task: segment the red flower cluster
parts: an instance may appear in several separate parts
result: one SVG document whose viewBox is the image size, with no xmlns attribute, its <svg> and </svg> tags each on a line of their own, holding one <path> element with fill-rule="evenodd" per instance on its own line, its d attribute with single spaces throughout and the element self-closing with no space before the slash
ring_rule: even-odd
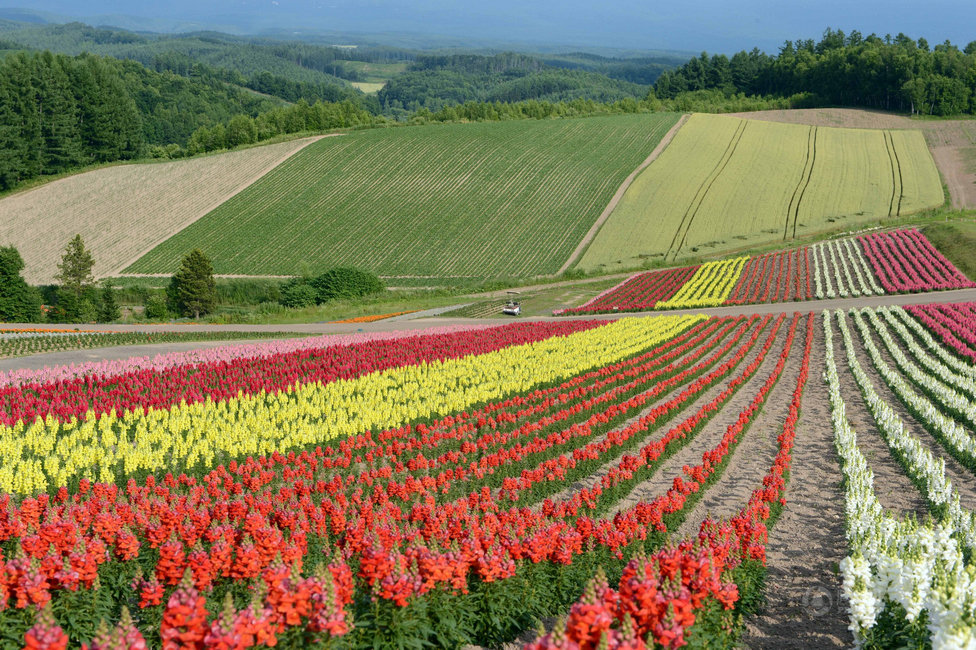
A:
<svg viewBox="0 0 976 650">
<path fill-rule="evenodd" d="M 593 649 L 599 647 L 628 650 L 646 647 L 645 638 L 667 648 L 686 645 L 684 634 L 695 623 L 696 613 L 710 600 L 718 601 L 724 609 L 731 609 L 740 597 L 738 586 L 727 581 L 726 572 L 744 561 L 765 561 L 766 522 L 773 508 L 785 504 L 784 495 L 801 398 L 808 377 L 814 322 L 812 313 L 807 317 L 806 340 L 800 370 L 782 433 L 778 436 L 779 450 L 772 466 L 746 507 L 727 523 L 703 522 L 697 538 L 657 552 L 649 559 L 637 556 L 625 568 L 617 590 L 611 589 L 602 575 L 598 575 L 589 585 L 580 600 L 572 606 L 568 619 L 558 624 L 553 632 L 525 646 L 527 650 L 547 650 L 559 648 Z"/>
<path fill-rule="evenodd" d="M 792 250 L 771 252 L 761 256 L 750 258 L 745 267 L 736 286 L 733 290 L 725 304 L 734 305 L 808 300 L 812 297 L 809 248 L 805 246 Z"/>
<path fill-rule="evenodd" d="M 642 311 L 653 310 L 657 302 L 672 298 L 677 292 L 695 273 L 700 266 L 693 266 L 646 272 L 630 277 L 622 283 L 603 293 L 579 307 L 560 311 L 559 314 L 589 313 L 612 313 L 618 311 Z"/>
</svg>

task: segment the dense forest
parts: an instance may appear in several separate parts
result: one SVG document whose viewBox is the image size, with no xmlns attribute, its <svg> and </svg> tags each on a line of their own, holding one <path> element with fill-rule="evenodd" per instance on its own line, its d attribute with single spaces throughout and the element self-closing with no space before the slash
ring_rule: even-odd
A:
<svg viewBox="0 0 976 650">
<path fill-rule="evenodd" d="M 379 102 L 386 111 L 429 109 L 435 111 L 448 106 L 469 102 L 519 102 L 529 100 L 556 102 L 582 99 L 600 102 L 615 102 L 626 98 L 637 99 L 646 96 L 648 87 L 608 77 L 595 72 L 553 67 L 532 56 L 513 53 L 504 53 L 492 56 L 462 54 L 446 55 L 419 55 L 406 72 L 393 78 L 378 94 Z"/>
<path fill-rule="evenodd" d="M 865 107 L 921 114 L 943 116 L 976 112 L 976 40 L 962 50 L 948 42 L 931 47 L 924 39 L 914 40 L 903 34 L 881 38 L 874 34 L 864 37 L 861 33 L 827 29 L 820 41 L 806 40 L 785 43 L 776 57 L 756 50 L 739 52 L 733 56 L 702 54 L 673 71 L 663 73 L 655 82 L 654 91 L 659 99 L 675 99 L 684 93 L 705 90 L 720 90 L 727 96 L 738 94 L 778 97 L 805 95 L 805 105 Z"/>
<path fill-rule="evenodd" d="M 187 142 L 199 127 L 223 123 L 240 114 L 259 114 L 281 106 L 280 102 L 214 80 L 185 78 L 171 73 L 157 73 L 135 62 L 87 55 L 71 57 L 49 53 L 28 53 L 20 52 L 0 60 L 0 188 L 5 189 L 38 175 L 58 173 L 81 165 L 134 158 L 142 154 L 148 146 Z"/>
</svg>

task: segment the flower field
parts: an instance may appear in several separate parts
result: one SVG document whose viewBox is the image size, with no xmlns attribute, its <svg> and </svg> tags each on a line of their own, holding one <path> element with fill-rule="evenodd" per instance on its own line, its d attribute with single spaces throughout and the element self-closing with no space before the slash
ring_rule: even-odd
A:
<svg viewBox="0 0 976 650">
<path fill-rule="evenodd" d="M 783 302 L 968 288 L 976 286 L 935 249 L 916 228 L 867 234 L 852 238 L 827 241 L 790 250 L 778 251 L 754 257 L 743 257 L 696 266 L 653 271 L 635 275 L 579 307 L 556 312 L 560 314 L 603 313 Z"/>
<path fill-rule="evenodd" d="M 737 316 L 670 315 L 614 320 L 567 320 L 289 340 L 0 376 L 0 638 L 4 647 L 175 648 L 500 646 L 521 637 L 529 648 L 735 647 L 760 604 L 768 564 L 784 563 L 778 526 L 797 494 L 795 448 L 815 436 L 832 436 L 844 476 L 845 554 L 838 580 L 851 637 L 867 647 L 890 647 L 896 638 L 942 649 L 976 643 L 976 564 L 976 434 L 976 303 L 864 309 L 851 312 Z M 809 258 L 791 253 L 752 266 L 743 258 L 727 263 L 741 275 L 721 285 L 696 269 L 682 300 L 732 300 L 746 270 L 758 279 Z M 802 418 L 821 396 L 831 418 Z M 555 621 L 533 639 L 525 634 L 540 620 Z"/>
</svg>

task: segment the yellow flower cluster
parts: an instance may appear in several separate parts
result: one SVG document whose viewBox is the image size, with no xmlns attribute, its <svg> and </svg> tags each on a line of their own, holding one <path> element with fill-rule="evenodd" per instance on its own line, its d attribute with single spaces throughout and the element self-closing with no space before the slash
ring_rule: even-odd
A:
<svg viewBox="0 0 976 650">
<path fill-rule="evenodd" d="M 618 361 L 673 337 L 705 316 L 662 316 L 653 318 L 625 319 L 590 330 L 463 358 L 399 367 L 354 378 L 327 383 L 298 384 L 285 392 L 236 397 L 222 402 L 209 401 L 165 409 L 112 414 L 61 423 L 51 418 L 0 427 L 0 491 L 24 494 L 55 488 L 82 477 L 108 482 L 121 480 L 139 470 L 167 470 L 176 472 L 192 468 L 207 468 L 230 458 L 296 449 L 364 431 L 397 427 L 413 421 L 437 417 L 531 389 Z"/>
<path fill-rule="evenodd" d="M 657 302 L 654 309 L 679 309 L 722 305 L 728 298 L 739 279 L 743 269 L 750 258 L 748 255 L 716 262 L 709 262 L 702 265 L 671 299 Z"/>
</svg>

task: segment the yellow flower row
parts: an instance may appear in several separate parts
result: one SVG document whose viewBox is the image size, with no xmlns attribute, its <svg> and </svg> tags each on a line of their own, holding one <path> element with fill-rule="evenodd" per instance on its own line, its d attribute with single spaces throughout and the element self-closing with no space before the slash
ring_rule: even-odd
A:
<svg viewBox="0 0 976 650">
<path fill-rule="evenodd" d="M 716 262 L 709 262 L 702 265 L 671 299 L 657 302 L 654 309 L 673 309 L 692 308 L 722 305 L 728 298 L 737 283 L 744 268 L 750 257 L 744 256 Z"/>
<path fill-rule="evenodd" d="M 397 427 L 412 421 L 437 417 L 573 376 L 592 368 L 607 365 L 671 338 L 700 320 L 705 316 L 662 316 L 653 318 L 625 319 L 591 330 L 504 349 L 481 355 L 395 368 L 347 380 L 326 383 L 299 384 L 285 392 L 244 396 L 217 403 L 209 401 L 165 409 L 114 414 L 63 423 L 51 419 L 0 427 L 0 491 L 24 494 L 57 487 L 82 477 L 108 482 L 117 481 L 140 470 L 177 472 L 196 467 L 208 468 L 229 458 L 303 448 L 364 431 Z"/>
</svg>

